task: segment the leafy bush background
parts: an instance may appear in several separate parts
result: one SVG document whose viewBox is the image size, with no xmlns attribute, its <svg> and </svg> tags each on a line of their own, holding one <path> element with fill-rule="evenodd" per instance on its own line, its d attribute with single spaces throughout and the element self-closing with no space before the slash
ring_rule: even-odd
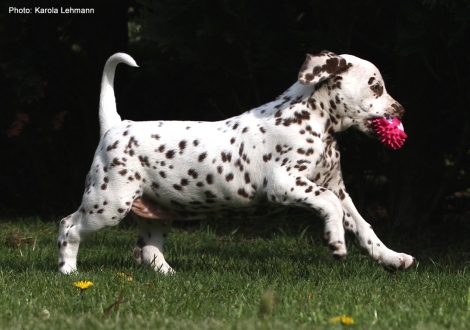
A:
<svg viewBox="0 0 470 330">
<path fill-rule="evenodd" d="M 385 78 L 388 92 L 405 107 L 404 126 L 410 138 L 400 151 L 384 150 L 378 143 L 352 130 L 340 134 L 343 169 L 347 186 L 361 212 L 368 218 L 381 223 L 419 228 L 428 224 L 445 224 L 468 229 L 470 75 L 469 46 L 470 1 L 424 0 L 418 1 L 398 0 L 393 2 L 360 0 L 342 1 L 193 0 L 123 1 L 75 1 L 68 2 L 69 7 L 95 8 L 95 15 L 10 14 L 5 6 L 0 12 L 0 75 L 1 79 L 0 146 L 3 154 L 0 164 L 0 213 L 4 215 L 61 215 L 73 212 L 79 205 L 85 177 L 98 141 L 98 105 L 100 80 L 104 63 L 109 56 L 118 51 L 129 52 L 140 65 L 139 69 L 118 67 L 116 86 L 118 110 L 123 118 L 135 120 L 218 120 L 235 115 L 273 99 L 294 83 L 306 53 L 317 53 L 325 49 L 339 53 L 350 53 L 369 60 L 378 66 Z M 63 2 L 52 0 L 41 2 L 41 7 L 61 7 Z M 22 6 L 34 8 L 37 3 L 25 0 Z"/>
</svg>

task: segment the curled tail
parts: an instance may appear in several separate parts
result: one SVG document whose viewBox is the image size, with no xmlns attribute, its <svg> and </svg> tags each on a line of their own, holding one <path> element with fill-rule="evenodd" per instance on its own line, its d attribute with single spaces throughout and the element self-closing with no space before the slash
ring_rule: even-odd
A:
<svg viewBox="0 0 470 330">
<path fill-rule="evenodd" d="M 121 118 L 117 112 L 114 90 L 114 86 L 113 84 L 116 66 L 120 63 L 124 63 L 130 66 L 137 67 L 138 66 L 131 56 L 123 53 L 116 53 L 109 58 L 106 63 L 104 68 L 101 86 L 99 113 L 100 129 L 100 136 L 103 137 L 106 132 L 112 127 L 121 122 Z"/>
</svg>

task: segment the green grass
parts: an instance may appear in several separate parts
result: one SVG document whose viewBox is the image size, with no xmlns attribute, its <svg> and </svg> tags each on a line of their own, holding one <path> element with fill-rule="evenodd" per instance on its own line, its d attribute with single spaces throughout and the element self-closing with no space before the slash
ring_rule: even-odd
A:
<svg viewBox="0 0 470 330">
<path fill-rule="evenodd" d="M 17 222 L 0 223 L 0 329 L 7 329 L 295 329 L 351 328 L 358 329 L 470 329 L 470 279 L 466 263 L 459 263 L 449 258 L 427 258 L 411 271 L 389 274 L 351 247 L 348 259 L 344 262 L 334 261 L 316 239 L 319 233 L 301 228 L 283 231 L 272 228 L 261 234 L 251 234 L 247 231 L 232 233 L 236 227 L 218 229 L 212 222 L 194 228 L 174 230 L 166 246 L 166 258 L 176 271 L 175 275 L 167 276 L 156 274 L 135 264 L 131 255 L 136 233 L 135 228 L 118 227 L 101 231 L 82 244 L 79 255 L 79 274 L 70 276 L 58 275 L 56 267 L 56 251 L 57 225 L 30 219 Z M 330 319 L 341 315 L 351 316 L 355 321 L 354 325 L 331 324 Z M 95 285 L 83 291 L 73 286 L 72 282 L 80 280 L 92 281 Z M 117 276 L 118 272 L 132 273 L 133 281 Z"/>
</svg>

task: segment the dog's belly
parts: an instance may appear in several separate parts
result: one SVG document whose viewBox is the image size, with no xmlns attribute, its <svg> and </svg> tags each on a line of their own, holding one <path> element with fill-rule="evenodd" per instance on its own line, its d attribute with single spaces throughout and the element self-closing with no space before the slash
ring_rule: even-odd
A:
<svg viewBox="0 0 470 330">
<path fill-rule="evenodd" d="M 156 201 L 146 197 L 142 197 L 134 200 L 132 207 L 132 211 L 139 216 L 149 219 L 162 220 L 191 220 L 211 218 L 217 218 L 228 217 L 232 218 L 243 217 L 262 217 L 283 211 L 284 207 L 278 204 L 274 205 L 272 203 L 264 202 L 251 205 L 233 205 L 223 204 L 210 207 L 205 207 L 201 205 L 196 207 L 188 204 L 186 207 L 182 204 L 178 207 L 167 205 L 161 205 Z"/>
</svg>

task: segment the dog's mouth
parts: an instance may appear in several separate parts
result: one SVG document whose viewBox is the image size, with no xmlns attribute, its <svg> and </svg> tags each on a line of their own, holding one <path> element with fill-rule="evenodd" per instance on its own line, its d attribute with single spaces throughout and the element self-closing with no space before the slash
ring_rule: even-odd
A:
<svg viewBox="0 0 470 330">
<path fill-rule="evenodd" d="M 364 133 L 369 137 L 378 139 L 379 137 L 379 136 L 376 131 L 375 128 L 374 122 L 383 117 L 374 117 L 372 118 L 366 119 L 363 121 L 364 129 Z"/>
<path fill-rule="evenodd" d="M 387 120 L 388 121 L 393 121 L 394 118 L 401 120 L 401 118 L 385 115 L 385 116 L 378 117 L 380 116 L 375 116 L 364 120 L 364 124 L 366 132 L 365 133 L 371 137 L 375 137 L 378 138 L 378 133 L 377 135 L 375 124 L 378 120 L 383 119 Z"/>
</svg>

